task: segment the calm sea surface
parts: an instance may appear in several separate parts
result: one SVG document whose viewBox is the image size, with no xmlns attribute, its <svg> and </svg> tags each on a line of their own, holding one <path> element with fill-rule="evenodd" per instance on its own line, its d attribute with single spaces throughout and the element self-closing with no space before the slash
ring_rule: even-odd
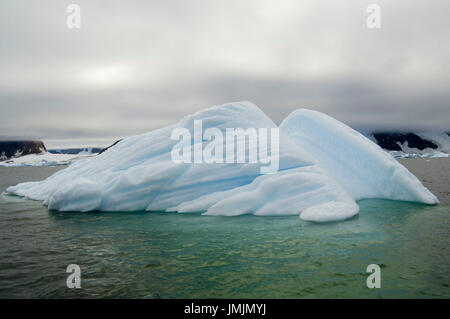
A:
<svg viewBox="0 0 450 319">
<path fill-rule="evenodd" d="M 238 217 L 216 217 L 187 214 L 145 212 L 129 213 L 63 213 L 48 211 L 41 203 L 12 196 L 0 195 L 0 298 L 102 298 L 106 297 L 141 298 L 363 298 L 423 298 L 450 297 L 450 208 L 444 205 L 434 207 L 409 203 L 381 200 L 360 200 L 361 211 L 358 217 L 339 223 L 318 224 L 302 221 L 297 216 L 281 217 L 242 216 Z M 22 168 L 0 168 L 0 193 L 8 186 L 22 181 L 43 179 L 59 168 L 39 167 Z M 381 267 L 381 289 L 367 289 L 366 284 L 366 266 L 378 263 Z M 81 268 L 81 289 L 66 288 L 66 266 L 77 263 Z"/>
</svg>

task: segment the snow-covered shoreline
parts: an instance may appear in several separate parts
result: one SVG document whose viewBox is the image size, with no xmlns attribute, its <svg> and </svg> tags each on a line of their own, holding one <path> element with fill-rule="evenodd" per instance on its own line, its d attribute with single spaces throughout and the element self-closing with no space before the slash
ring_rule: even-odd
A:
<svg viewBox="0 0 450 319">
<path fill-rule="evenodd" d="M 0 162 L 0 166 L 5 167 L 35 166 L 50 166 L 67 165 L 75 161 L 91 157 L 97 154 L 93 153 L 84 152 L 77 154 L 55 154 L 48 152 L 43 152 L 38 154 L 31 154 L 13 158 Z"/>
<path fill-rule="evenodd" d="M 393 151 L 388 151 L 393 157 L 398 159 L 415 158 L 445 158 L 450 157 L 450 154 L 449 154 L 439 151 L 427 149 L 422 151 L 416 152 Z"/>
<path fill-rule="evenodd" d="M 363 134 L 368 138 L 388 152 L 396 158 L 431 158 L 450 157 L 450 137 L 448 133 L 442 132 L 415 132 L 404 133 L 392 132 L 374 132 L 367 134 Z"/>
</svg>

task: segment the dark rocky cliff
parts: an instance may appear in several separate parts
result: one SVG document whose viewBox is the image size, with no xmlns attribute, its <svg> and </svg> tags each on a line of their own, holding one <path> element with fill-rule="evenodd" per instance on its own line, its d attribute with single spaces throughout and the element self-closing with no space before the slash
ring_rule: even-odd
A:
<svg viewBox="0 0 450 319">
<path fill-rule="evenodd" d="M 402 144 L 406 142 L 409 148 L 415 148 L 419 150 L 423 150 L 427 148 L 436 149 L 439 147 L 431 141 L 422 138 L 416 134 L 412 133 L 384 133 L 373 133 L 373 136 L 376 140 L 378 145 L 384 149 L 394 151 L 402 151 L 402 149 L 398 143 Z"/>
<path fill-rule="evenodd" d="M 34 140 L 36 141 L 31 140 L 27 141 L 0 141 L 0 160 L 5 160 L 17 156 L 21 156 L 31 154 L 37 154 L 46 151 L 46 147 L 42 141 Z"/>
</svg>

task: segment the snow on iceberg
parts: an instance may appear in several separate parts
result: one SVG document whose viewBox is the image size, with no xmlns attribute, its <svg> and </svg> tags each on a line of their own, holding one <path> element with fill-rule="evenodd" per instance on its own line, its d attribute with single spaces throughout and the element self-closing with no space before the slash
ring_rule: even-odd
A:
<svg viewBox="0 0 450 319">
<path fill-rule="evenodd" d="M 195 121 L 202 120 L 204 130 L 213 127 L 222 130 L 229 128 L 276 128 L 275 124 L 256 106 L 249 102 L 238 102 L 212 107 L 185 117 L 179 123 L 144 134 L 126 138 L 100 155 L 77 162 L 42 181 L 22 183 L 7 189 L 8 193 L 43 201 L 48 208 L 63 211 L 133 211 L 146 210 L 150 211 L 201 212 L 206 215 L 222 215 L 229 216 L 245 214 L 266 215 L 297 215 L 306 220 L 322 222 L 346 219 L 358 213 L 359 207 L 355 201 L 364 198 L 384 198 L 434 204 L 438 203 L 438 199 L 422 185 L 415 176 L 374 143 L 345 125 L 323 114 L 307 110 L 299 110 L 291 114 L 280 126 L 279 145 L 279 172 L 262 176 L 260 169 L 263 163 L 174 163 L 170 153 L 177 142 L 171 139 L 171 132 L 176 128 L 185 128 L 193 132 Z M 209 142 L 203 139 L 199 142 L 206 146 Z M 197 150 L 193 144 L 192 154 Z M 250 151 L 246 142 L 246 152 Z"/>
<path fill-rule="evenodd" d="M 293 112 L 284 120 L 280 126 L 281 131 L 317 160 L 320 166 L 324 168 L 346 191 L 351 196 L 356 200 L 367 198 L 379 198 L 418 202 L 429 204 L 434 204 L 438 202 L 437 198 L 427 189 L 423 186 L 419 180 L 382 148 L 358 132 L 344 124 L 322 113 L 315 111 L 302 109 Z"/>
</svg>

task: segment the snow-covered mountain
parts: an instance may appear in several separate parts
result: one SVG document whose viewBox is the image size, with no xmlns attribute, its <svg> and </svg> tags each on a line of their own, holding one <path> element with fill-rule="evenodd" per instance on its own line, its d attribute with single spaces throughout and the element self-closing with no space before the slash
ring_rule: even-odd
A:
<svg viewBox="0 0 450 319">
<path fill-rule="evenodd" d="M 0 141 L 0 161 L 3 161 L 13 157 L 18 157 L 31 154 L 38 154 L 46 151 L 45 144 L 41 141 L 34 140 L 12 141 Z"/>
<path fill-rule="evenodd" d="M 444 132 L 440 133 L 434 132 L 427 132 L 417 133 L 409 132 L 405 133 L 393 132 L 374 132 L 366 135 L 366 136 L 397 158 L 424 157 L 432 158 L 433 157 L 450 157 L 450 133 Z"/>
<path fill-rule="evenodd" d="M 41 141 L 7 141 L 3 142 L 0 142 L 0 149 L 2 156 L 0 156 L 0 166 L 6 167 L 29 166 L 48 166 L 67 165 L 74 161 L 96 155 L 96 154 L 104 149 L 100 148 L 73 148 L 67 149 L 47 150 L 43 142 Z"/>
<path fill-rule="evenodd" d="M 96 154 L 104 150 L 104 148 L 96 147 L 84 147 L 82 148 L 65 148 L 53 149 L 49 149 L 48 152 L 54 154 L 70 154 L 74 155 L 81 154 Z"/>
</svg>

